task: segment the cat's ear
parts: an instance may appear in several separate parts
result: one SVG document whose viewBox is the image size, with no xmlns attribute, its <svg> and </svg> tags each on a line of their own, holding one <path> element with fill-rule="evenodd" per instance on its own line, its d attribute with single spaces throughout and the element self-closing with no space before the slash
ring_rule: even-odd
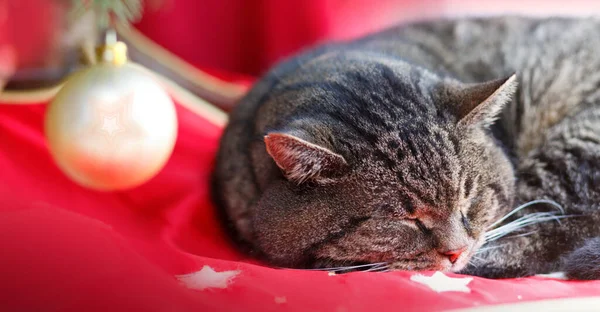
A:
<svg viewBox="0 0 600 312">
<path fill-rule="evenodd" d="M 491 124 L 497 117 L 504 106 L 511 101 L 513 95 L 517 87 L 516 73 L 509 77 L 476 84 L 468 84 L 460 88 L 457 93 L 457 104 L 458 125 L 462 126 L 481 125 L 486 126 Z"/>
<path fill-rule="evenodd" d="M 277 165 L 284 173 L 287 179 L 299 183 L 306 181 L 313 181 L 319 183 L 325 183 L 331 181 L 331 178 L 348 166 L 346 160 L 340 155 L 326 148 L 306 141 L 302 139 L 287 133 L 274 132 L 266 135 L 264 139 L 267 151 Z"/>
</svg>

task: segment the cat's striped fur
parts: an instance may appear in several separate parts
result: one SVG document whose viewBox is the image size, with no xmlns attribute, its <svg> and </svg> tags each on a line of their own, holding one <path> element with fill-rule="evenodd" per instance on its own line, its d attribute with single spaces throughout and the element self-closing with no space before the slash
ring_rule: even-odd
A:
<svg viewBox="0 0 600 312">
<path fill-rule="evenodd" d="M 308 267 L 386 262 L 399 269 L 441 269 L 494 277 L 510 277 L 565 270 L 574 278 L 600 278 L 600 243 L 592 238 L 600 237 L 600 21 L 595 19 L 497 17 L 493 18 L 431 21 L 400 26 L 355 41 L 329 44 L 305 52 L 275 67 L 259 81 L 234 111 L 223 137 L 217 160 L 213 190 L 220 209 L 234 236 L 264 259 L 279 266 Z M 572 217 L 528 226 L 531 235 L 499 238 L 466 266 L 481 245 L 488 226 L 511 210 L 515 205 L 537 199 L 553 199 Z M 548 210 L 547 206 L 535 205 L 521 214 Z"/>
</svg>

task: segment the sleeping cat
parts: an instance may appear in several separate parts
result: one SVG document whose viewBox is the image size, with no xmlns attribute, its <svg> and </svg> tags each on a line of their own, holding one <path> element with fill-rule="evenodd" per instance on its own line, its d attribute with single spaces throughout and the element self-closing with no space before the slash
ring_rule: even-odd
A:
<svg viewBox="0 0 600 312">
<path fill-rule="evenodd" d="M 498 17 L 431 21 L 404 25 L 348 42 L 330 43 L 304 52 L 275 67 L 252 88 L 232 114 L 222 138 L 213 181 L 213 196 L 234 238 L 256 256 L 276 266 L 302 268 L 359 267 L 375 269 L 451 271 L 494 278 L 516 277 L 564 270 L 572 279 L 600 279 L 600 46 L 600 19 Z"/>
</svg>

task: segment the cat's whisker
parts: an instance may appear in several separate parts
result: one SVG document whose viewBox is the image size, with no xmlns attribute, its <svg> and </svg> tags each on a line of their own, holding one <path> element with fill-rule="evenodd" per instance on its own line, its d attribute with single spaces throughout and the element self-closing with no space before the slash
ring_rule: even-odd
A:
<svg viewBox="0 0 600 312">
<path fill-rule="evenodd" d="M 538 222 L 543 219 L 549 218 L 550 219 L 555 219 L 557 218 L 554 213 L 542 212 L 537 212 L 539 213 L 534 213 L 528 214 L 502 226 L 489 231 L 490 232 L 497 231 L 503 228 L 518 226 L 519 226 L 533 222 Z"/>
<path fill-rule="evenodd" d="M 530 224 L 536 223 L 533 221 L 536 220 L 540 223 L 547 214 L 541 215 L 543 216 L 537 215 L 528 215 L 518 219 L 512 222 L 502 226 L 494 229 L 487 232 L 484 237 L 486 242 L 490 241 L 508 234 L 513 232 Z"/>
<path fill-rule="evenodd" d="M 387 262 L 382 262 L 378 263 L 372 263 L 359 265 L 351 266 L 332 267 L 326 268 L 306 269 L 304 270 L 311 271 L 328 271 L 335 272 L 351 270 L 358 269 L 367 268 L 371 269 L 371 268 L 387 264 Z"/>
<path fill-rule="evenodd" d="M 510 228 L 519 229 L 532 224 L 543 222 L 551 220 L 557 221 L 560 218 L 547 213 L 533 213 L 526 216 L 520 218 L 514 221 L 503 226 L 490 231 L 491 233 L 498 232 L 502 232 L 506 229 Z"/>
<path fill-rule="evenodd" d="M 536 224 L 549 221 L 557 221 L 560 225 L 560 219 L 571 217 L 575 215 L 565 215 L 557 216 L 556 213 L 548 212 L 537 212 L 535 213 L 528 214 L 502 226 L 493 229 L 487 232 L 484 237 L 486 243 L 496 240 L 507 235 L 515 232 L 530 225 Z M 525 233 L 527 236 L 533 233 Z"/>
<path fill-rule="evenodd" d="M 384 265 L 368 269 L 363 272 L 385 272 L 390 270 L 390 265 L 388 264 L 386 264 Z"/>
<path fill-rule="evenodd" d="M 538 232 L 539 231 L 536 230 L 532 231 L 516 235 L 513 237 L 524 237 L 534 234 Z"/>
<path fill-rule="evenodd" d="M 383 273 L 390 272 L 393 270 L 389 267 L 385 269 L 380 271 L 375 271 L 378 273 Z"/>
<path fill-rule="evenodd" d="M 500 224 L 508 218 L 521 210 L 536 204 L 548 204 L 558 209 L 562 213 L 564 213 L 564 210 L 561 205 L 556 202 L 551 200 L 542 199 L 538 200 L 535 200 L 525 203 L 514 209 L 503 217 L 492 224 L 487 228 L 493 228 Z"/>
<path fill-rule="evenodd" d="M 530 225 L 553 220 L 556 221 L 558 217 L 550 215 L 547 213 L 532 213 L 534 214 L 527 215 L 516 220 L 501 227 L 489 231 L 485 234 L 485 238 L 486 242 L 494 240 L 516 231 Z"/>
<path fill-rule="evenodd" d="M 501 244 L 503 245 L 491 246 L 487 247 L 483 247 L 477 250 L 475 254 L 475 255 L 491 250 L 501 248 L 505 246 L 505 244 Z"/>
<path fill-rule="evenodd" d="M 475 268 L 478 268 L 479 264 L 479 263 L 473 260 L 469 260 L 471 261 L 468 261 L 468 264 Z M 481 260 L 476 260 L 479 261 Z"/>
</svg>

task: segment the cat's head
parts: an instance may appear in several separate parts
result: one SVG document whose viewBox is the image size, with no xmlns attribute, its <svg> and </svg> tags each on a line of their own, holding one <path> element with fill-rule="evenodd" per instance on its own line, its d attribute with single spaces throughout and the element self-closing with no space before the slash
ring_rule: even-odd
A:
<svg viewBox="0 0 600 312">
<path fill-rule="evenodd" d="M 331 102 L 320 108 L 328 114 L 308 114 L 306 118 L 295 119 L 263 136 L 266 150 L 284 177 L 268 187 L 258 204 L 257 214 L 252 222 L 258 247 L 270 261 L 277 265 L 299 267 L 322 267 L 385 262 L 397 269 L 416 270 L 461 270 L 482 242 L 484 233 L 501 208 L 511 205 L 514 180 L 512 168 L 507 158 L 488 133 L 488 128 L 511 97 L 516 87 L 516 76 L 475 84 L 466 84 L 442 78 L 416 77 L 414 72 L 404 74 L 401 68 L 389 72 L 370 69 L 362 78 L 354 72 L 338 74 L 336 84 L 329 83 L 324 88 L 313 87 L 305 97 L 312 101 L 325 100 Z M 348 88 L 343 84 L 367 84 L 374 85 Z M 362 93 L 350 98 L 347 92 Z M 335 111 L 339 109 L 348 109 L 342 113 Z"/>
</svg>

